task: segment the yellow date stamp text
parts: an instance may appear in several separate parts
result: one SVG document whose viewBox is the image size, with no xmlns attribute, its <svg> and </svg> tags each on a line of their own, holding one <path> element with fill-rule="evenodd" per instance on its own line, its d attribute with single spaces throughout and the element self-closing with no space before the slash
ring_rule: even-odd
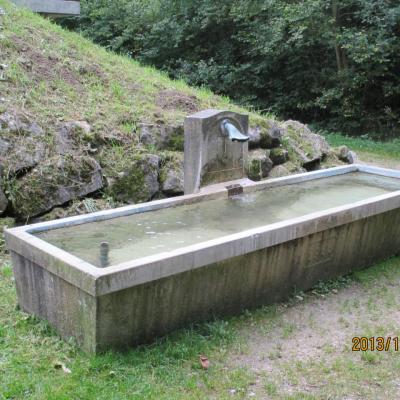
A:
<svg viewBox="0 0 400 400">
<path fill-rule="evenodd" d="M 399 351 L 399 337 L 394 337 L 389 336 L 387 337 L 352 337 L 352 351 L 379 351 L 377 352 L 385 351 L 389 351 L 390 349 L 394 349 L 394 351 Z"/>
</svg>

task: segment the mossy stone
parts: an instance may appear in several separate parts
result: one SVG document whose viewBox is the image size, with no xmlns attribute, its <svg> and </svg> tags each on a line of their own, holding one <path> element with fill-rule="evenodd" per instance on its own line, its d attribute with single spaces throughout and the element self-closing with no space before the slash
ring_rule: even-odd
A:
<svg viewBox="0 0 400 400">
<path fill-rule="evenodd" d="M 160 159 L 158 156 L 150 154 L 136 155 L 131 163 L 125 170 L 120 172 L 116 177 L 112 179 L 107 192 L 114 198 L 119 201 L 131 203 L 136 203 L 150 200 L 159 190 L 159 184 L 158 180 Z"/>
<path fill-rule="evenodd" d="M 273 124 L 269 129 L 263 130 L 261 131 L 260 136 L 260 146 L 261 148 L 270 149 L 281 146 L 283 134 L 281 128 L 279 127 L 275 124 Z"/>
<path fill-rule="evenodd" d="M 289 154 L 287 150 L 283 148 L 279 147 L 280 148 L 274 148 L 270 150 L 270 152 L 269 156 L 272 161 L 274 165 L 278 165 L 283 164 L 289 160 Z"/>
<path fill-rule="evenodd" d="M 56 206 L 62 205 L 70 201 L 101 189 L 103 185 L 100 165 L 92 158 L 85 156 L 70 156 L 58 156 L 51 158 L 40 164 L 21 178 L 10 180 L 7 184 L 7 188 L 14 212 L 21 218 L 31 217 L 42 214 Z"/>
<path fill-rule="evenodd" d="M 256 154 L 249 157 L 249 160 L 247 166 L 247 174 L 250 180 L 258 181 L 266 177 L 267 177 L 273 166 L 271 159 L 265 154 Z"/>
</svg>

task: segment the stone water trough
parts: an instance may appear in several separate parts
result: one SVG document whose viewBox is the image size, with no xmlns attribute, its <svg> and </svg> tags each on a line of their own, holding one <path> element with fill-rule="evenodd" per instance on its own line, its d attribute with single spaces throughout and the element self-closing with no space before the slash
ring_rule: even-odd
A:
<svg viewBox="0 0 400 400">
<path fill-rule="evenodd" d="M 307 290 L 321 280 L 330 279 L 370 265 L 398 253 L 400 249 L 400 171 L 391 170 L 356 164 L 256 182 L 239 173 L 246 158 L 246 119 L 231 113 L 211 110 L 188 117 L 186 125 L 185 163 L 192 162 L 192 168 L 185 168 L 186 195 L 105 211 L 5 230 L 7 245 L 11 254 L 19 303 L 22 309 L 49 321 L 64 338 L 74 337 L 83 349 L 92 352 L 144 343 L 190 323 L 238 313 L 244 309 L 272 303 L 284 299 L 293 289 Z M 235 180 L 231 182 L 212 182 L 210 186 L 202 187 L 203 175 L 209 185 L 211 177 L 225 177 L 229 169 L 234 170 Z"/>
</svg>

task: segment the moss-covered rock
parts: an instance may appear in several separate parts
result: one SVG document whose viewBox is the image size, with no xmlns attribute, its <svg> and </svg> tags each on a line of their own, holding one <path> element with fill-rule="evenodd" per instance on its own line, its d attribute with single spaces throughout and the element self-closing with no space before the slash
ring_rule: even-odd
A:
<svg viewBox="0 0 400 400">
<path fill-rule="evenodd" d="M 169 196 L 173 196 L 183 194 L 184 190 L 184 175 L 183 154 L 176 152 L 172 153 L 172 152 L 166 155 L 163 159 L 161 164 L 160 175 L 159 174 L 161 190 L 165 195 Z"/>
<path fill-rule="evenodd" d="M 279 165 L 273 167 L 269 174 L 268 178 L 276 178 L 286 176 L 297 173 L 302 173 L 307 172 L 305 168 L 300 167 L 290 162 L 287 162 L 287 163 Z"/>
<path fill-rule="evenodd" d="M 57 206 L 62 205 L 70 201 L 101 189 L 103 185 L 101 169 L 98 163 L 92 158 L 84 156 L 70 156 L 56 156 L 51 158 L 40 164 L 28 173 L 19 179 L 15 179 L 8 182 L 8 191 L 12 205 L 15 214 L 21 218 L 25 218 L 35 216 L 46 212 Z"/>
<path fill-rule="evenodd" d="M 274 165 L 278 165 L 283 164 L 289 160 L 289 155 L 288 151 L 284 148 L 281 147 L 270 149 L 269 156 L 272 161 Z"/>
<path fill-rule="evenodd" d="M 118 201 L 133 203 L 144 202 L 152 199 L 159 191 L 159 183 L 158 179 L 160 160 L 159 156 L 152 154 L 138 154 L 131 156 L 127 155 L 128 158 L 124 160 L 123 169 L 108 177 L 109 186 L 107 192 Z"/>
<path fill-rule="evenodd" d="M 271 160 L 268 156 L 265 150 L 255 150 L 249 152 L 247 167 L 247 174 L 249 178 L 255 181 L 258 181 L 266 177 L 267 177 L 273 166 L 273 164 Z"/>
<path fill-rule="evenodd" d="M 11 111 L 0 114 L 0 173 L 6 176 L 15 174 L 33 167 L 45 158 L 46 154 L 46 138 L 43 129 L 36 123 L 23 113 Z"/>
<path fill-rule="evenodd" d="M 65 123 L 60 126 L 57 133 L 55 137 L 55 142 L 56 152 L 59 154 L 69 154 L 77 151 L 79 152 L 85 149 L 94 138 L 94 136 L 91 131 L 91 127 L 87 121 L 70 121 Z"/>
<path fill-rule="evenodd" d="M 320 164 L 321 169 L 331 168 L 334 167 L 345 164 L 345 162 L 341 161 L 338 157 L 334 150 L 330 150 L 332 151 L 329 151 Z"/>
<path fill-rule="evenodd" d="M 283 136 L 283 132 L 282 130 L 277 123 L 271 121 L 271 125 L 266 129 L 261 130 L 260 137 L 260 146 L 261 148 L 270 149 L 281 146 Z"/>
<path fill-rule="evenodd" d="M 356 153 L 350 150 L 347 146 L 343 145 L 333 149 L 333 150 L 336 156 L 342 161 L 346 163 L 352 164 L 357 162 L 358 160 Z"/>
<path fill-rule="evenodd" d="M 139 135 L 139 139 L 142 144 L 153 147 L 158 150 L 183 151 L 184 147 L 184 131 L 183 124 L 172 125 L 158 124 L 150 124 L 140 123 L 138 125 Z"/>
<path fill-rule="evenodd" d="M 247 134 L 249 138 L 248 145 L 249 149 L 255 149 L 260 147 L 261 135 L 262 130 L 259 126 L 255 126 L 253 127 L 249 127 Z"/>
<path fill-rule="evenodd" d="M 305 125 L 297 121 L 289 120 L 281 125 L 283 132 L 283 144 L 289 153 L 289 157 L 292 162 L 308 169 L 314 165 L 317 165 L 329 153 L 330 148 L 324 137 L 314 133 Z"/>
</svg>

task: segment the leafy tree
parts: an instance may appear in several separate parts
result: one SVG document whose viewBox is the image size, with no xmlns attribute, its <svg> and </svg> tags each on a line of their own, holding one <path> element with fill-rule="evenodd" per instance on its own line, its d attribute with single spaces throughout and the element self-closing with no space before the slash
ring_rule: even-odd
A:
<svg viewBox="0 0 400 400">
<path fill-rule="evenodd" d="M 75 27 L 97 42 L 114 50 L 128 54 L 146 64 L 150 64 L 167 71 L 173 78 L 183 78 L 191 84 L 208 86 L 216 92 L 226 94 L 237 101 L 262 110 L 271 111 L 285 118 L 296 118 L 328 128 L 354 134 L 378 134 L 383 137 L 400 134 L 400 3 L 395 0 L 218 0 L 82 0 L 82 16 Z"/>
</svg>

